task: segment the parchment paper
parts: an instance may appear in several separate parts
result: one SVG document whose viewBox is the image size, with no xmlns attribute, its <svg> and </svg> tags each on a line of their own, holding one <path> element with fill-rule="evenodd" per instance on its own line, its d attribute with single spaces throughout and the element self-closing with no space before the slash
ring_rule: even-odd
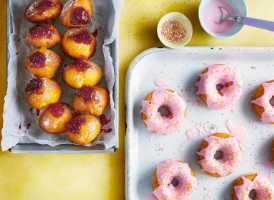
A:
<svg viewBox="0 0 274 200">
<path fill-rule="evenodd" d="M 34 76 L 24 68 L 24 59 L 35 47 L 30 46 L 24 39 L 26 32 L 35 24 L 27 22 L 23 17 L 25 8 L 31 0 L 9 0 L 10 5 L 12 29 L 9 39 L 9 43 L 8 47 L 10 55 L 7 72 L 8 72 L 7 83 L 7 93 L 5 98 L 4 111 L 3 115 L 4 121 L 2 132 L 2 150 L 5 151 L 19 143 L 31 143 L 46 144 L 53 146 L 64 144 L 75 144 L 66 137 L 65 133 L 54 135 L 43 132 L 37 123 L 39 116 L 36 115 L 36 110 L 34 109 L 30 112 L 31 107 L 26 103 L 24 92 L 26 86 Z M 115 130 L 115 115 L 113 96 L 113 88 L 115 80 L 114 72 L 113 59 L 110 54 L 110 45 L 117 37 L 118 22 L 123 4 L 123 0 L 91 0 L 92 4 L 92 21 L 90 25 L 85 28 L 92 32 L 101 27 L 97 37 L 97 49 L 95 54 L 90 60 L 98 64 L 104 73 L 104 77 L 99 85 L 108 89 L 110 93 L 110 104 L 104 112 L 107 119 L 111 119 L 110 123 L 102 128 L 107 129 L 111 128 L 113 132 L 107 133 L 102 133 L 91 143 L 87 146 L 92 146 L 98 144 L 104 145 L 107 149 L 116 145 L 118 140 Z M 61 85 L 63 95 L 60 101 L 72 104 L 75 95 L 79 90 L 73 89 L 67 86 L 62 79 L 62 72 L 65 65 L 73 62 L 73 59 L 66 57 L 59 44 L 51 49 L 60 55 L 63 59 L 62 67 L 55 76 L 54 80 Z M 59 16 L 54 22 L 56 28 L 62 36 L 68 29 L 61 24 Z M 67 0 L 61 0 L 63 6 Z M 43 112 L 40 109 L 40 114 Z"/>
</svg>

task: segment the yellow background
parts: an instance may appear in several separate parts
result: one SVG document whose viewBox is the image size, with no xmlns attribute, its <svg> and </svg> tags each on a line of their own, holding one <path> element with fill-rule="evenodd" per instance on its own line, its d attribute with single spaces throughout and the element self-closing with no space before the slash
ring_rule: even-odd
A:
<svg viewBox="0 0 274 200">
<path fill-rule="evenodd" d="M 184 13 L 191 21 L 194 29 L 194 34 L 188 46 L 273 46 L 274 42 L 272 32 L 246 27 L 236 36 L 229 39 L 222 40 L 213 38 L 205 33 L 201 27 L 198 20 L 198 10 L 199 0 L 125 0 L 125 4 L 123 9 L 119 26 L 120 33 L 119 38 L 120 80 L 120 106 L 120 148 L 115 154 L 103 154 L 93 155 L 89 154 L 77 155 L 58 155 L 12 154 L 9 152 L 0 152 L 0 199 L 3 200 L 38 200 L 58 200 L 67 199 L 88 200 L 92 199 L 105 200 L 109 199 L 114 200 L 121 200 L 125 199 L 125 121 L 125 78 L 128 66 L 135 56 L 149 48 L 162 46 L 157 37 L 156 32 L 157 23 L 162 16 L 169 12 L 175 11 Z M 6 42 L 5 38 L 6 14 L 6 0 L 0 0 L 0 20 L 1 24 L 0 51 L 0 64 L 1 68 L 0 79 L 0 114 L 2 111 L 6 90 Z M 273 11 L 274 5 L 274 0 L 246 0 L 250 16 L 274 21 Z M 2 117 L 0 123 L 2 129 Z"/>
</svg>

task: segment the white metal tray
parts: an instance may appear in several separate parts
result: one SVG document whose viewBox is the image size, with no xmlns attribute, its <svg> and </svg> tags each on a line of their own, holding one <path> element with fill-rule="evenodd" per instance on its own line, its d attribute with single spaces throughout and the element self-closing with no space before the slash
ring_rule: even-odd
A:
<svg viewBox="0 0 274 200">
<path fill-rule="evenodd" d="M 169 159 L 181 160 L 188 163 L 192 168 L 197 176 L 198 188 L 192 199 L 199 200 L 212 199 L 221 200 L 224 198 L 231 199 L 231 182 L 245 174 L 259 172 L 269 177 L 272 173 L 271 168 L 267 168 L 264 164 L 266 161 L 271 159 L 271 144 L 274 138 L 274 125 L 263 125 L 253 111 L 250 102 L 254 89 L 261 84 L 266 81 L 274 79 L 274 48 L 269 48 L 191 47 L 185 47 L 185 48 L 174 50 L 163 48 L 156 48 L 150 49 L 137 56 L 131 64 L 127 74 L 126 87 L 127 128 L 126 137 L 126 179 L 127 199 L 137 199 L 144 200 L 148 195 L 152 194 L 151 181 L 152 183 L 152 175 L 158 164 Z M 195 140 L 185 145 L 183 153 L 186 158 L 182 158 L 179 151 L 181 144 L 187 139 L 185 132 L 201 122 L 207 124 L 209 129 L 214 130 L 218 126 L 225 123 L 227 119 L 231 119 L 234 125 L 239 125 L 243 124 L 247 130 L 249 135 L 249 139 L 241 144 L 243 151 L 243 159 L 240 167 L 232 174 L 226 177 L 220 178 L 216 178 L 208 176 L 200 169 L 198 165 L 196 152 L 202 141 L 198 134 Z M 163 79 L 169 82 L 169 86 L 164 87 L 173 90 L 180 94 L 187 102 L 187 115 L 186 122 L 179 132 L 174 133 L 170 135 L 155 135 L 151 143 L 147 137 L 149 132 L 143 123 L 140 115 L 141 101 L 151 92 L 157 88 L 154 84 L 155 79 Z M 195 93 L 196 90 L 195 83 L 199 74 L 206 68 L 208 64 L 217 64 L 219 63 L 228 64 L 234 67 L 240 68 L 243 81 L 243 99 L 240 99 L 234 106 L 218 111 L 208 109 L 202 102 L 200 106 L 194 106 L 193 101 L 200 99 Z M 219 130 L 229 133 L 227 129 L 224 127 Z M 159 144 L 163 146 L 163 150 L 159 150 Z M 204 133 L 205 137 L 211 133 Z"/>
</svg>

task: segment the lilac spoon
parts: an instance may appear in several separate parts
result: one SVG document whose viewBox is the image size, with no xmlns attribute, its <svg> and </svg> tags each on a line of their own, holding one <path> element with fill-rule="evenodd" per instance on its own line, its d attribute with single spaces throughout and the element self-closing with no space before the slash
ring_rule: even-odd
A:
<svg viewBox="0 0 274 200">
<path fill-rule="evenodd" d="M 231 20 L 236 21 L 245 25 L 246 25 L 258 28 L 267 30 L 272 31 L 274 32 L 274 22 L 270 21 L 263 20 L 251 18 L 249 17 L 231 16 L 229 16 L 229 14 L 227 10 L 221 7 L 219 7 L 219 8 L 221 12 L 221 18 L 219 22 L 214 22 L 220 24 L 226 22 L 227 20 Z"/>
</svg>

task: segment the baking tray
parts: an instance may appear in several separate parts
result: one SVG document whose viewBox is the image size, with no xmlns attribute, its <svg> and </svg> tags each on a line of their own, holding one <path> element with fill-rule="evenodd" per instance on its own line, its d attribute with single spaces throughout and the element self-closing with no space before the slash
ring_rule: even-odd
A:
<svg viewBox="0 0 274 200">
<path fill-rule="evenodd" d="M 117 37 L 114 42 L 110 46 L 111 53 L 113 60 L 114 69 L 115 77 L 115 83 L 113 89 L 113 99 L 115 106 L 116 115 L 115 120 L 115 132 L 117 136 L 117 142 L 115 146 L 111 148 L 107 149 L 102 145 L 98 145 L 89 147 L 76 145 L 59 145 L 54 147 L 47 145 L 40 145 L 35 143 L 25 144 L 19 143 L 15 146 L 8 150 L 12 153 L 41 153 L 52 154 L 50 153 L 57 154 L 75 154 L 98 153 L 114 153 L 118 149 L 119 145 L 119 130 L 118 126 L 119 122 L 118 115 L 119 117 L 119 107 L 118 109 L 119 101 L 118 97 L 119 91 L 119 84 L 118 51 L 118 28 L 117 30 Z M 9 59 L 10 58 L 9 53 L 8 47 L 9 43 L 9 35 L 13 32 L 12 25 L 12 18 L 9 7 L 9 1 L 7 1 L 6 10 L 7 10 L 6 19 L 6 68 L 8 67 Z M 8 78 L 8 69 L 6 75 Z M 7 86 L 8 88 L 8 83 Z"/>
<path fill-rule="evenodd" d="M 197 200 L 214 199 L 219 200 L 224 198 L 231 199 L 231 193 L 232 189 L 231 184 L 234 180 L 246 174 L 259 172 L 270 178 L 273 171 L 265 166 L 265 162 L 271 159 L 271 144 L 274 138 L 274 126 L 262 124 L 253 111 L 250 100 L 256 87 L 268 80 L 274 79 L 273 67 L 274 65 L 274 48 L 250 48 L 228 47 L 185 47 L 180 49 L 155 48 L 147 50 L 137 56 L 131 64 L 127 73 L 126 82 L 126 120 L 127 124 L 126 139 L 126 194 L 127 199 L 138 200 L 144 200 L 147 196 L 152 194 L 152 175 L 155 170 L 157 165 L 169 159 L 181 160 L 188 163 L 192 168 L 196 174 L 198 185 L 197 190 L 191 199 Z M 209 130 L 215 130 L 216 127 L 225 123 L 227 119 L 231 119 L 234 125 L 239 125 L 243 124 L 247 131 L 249 136 L 248 140 L 241 144 L 243 151 L 243 159 L 239 168 L 232 174 L 226 177 L 220 178 L 216 178 L 208 176 L 199 169 L 196 152 L 202 141 L 197 131 L 195 140 L 188 143 L 184 146 L 183 152 L 184 158 L 182 158 L 179 150 L 181 145 L 187 138 L 184 132 L 197 126 L 204 130 L 200 125 L 206 123 Z M 147 137 L 149 132 L 143 123 L 140 114 L 141 102 L 148 94 L 158 88 L 154 84 L 155 79 L 163 79 L 169 82 L 169 85 L 163 88 L 172 89 L 178 93 L 185 99 L 187 107 L 187 116 L 185 124 L 180 131 L 169 135 L 155 135 L 151 143 Z M 238 101 L 234 106 L 218 111 L 208 109 L 202 102 L 198 107 L 193 102 L 201 99 L 195 94 L 196 90 L 195 83 L 199 74 L 210 64 L 217 64 L 219 63 L 228 64 L 234 67 L 240 68 L 243 81 L 243 98 Z M 227 128 L 221 127 L 220 132 L 228 132 Z M 211 133 L 203 132 L 205 137 Z"/>
</svg>

